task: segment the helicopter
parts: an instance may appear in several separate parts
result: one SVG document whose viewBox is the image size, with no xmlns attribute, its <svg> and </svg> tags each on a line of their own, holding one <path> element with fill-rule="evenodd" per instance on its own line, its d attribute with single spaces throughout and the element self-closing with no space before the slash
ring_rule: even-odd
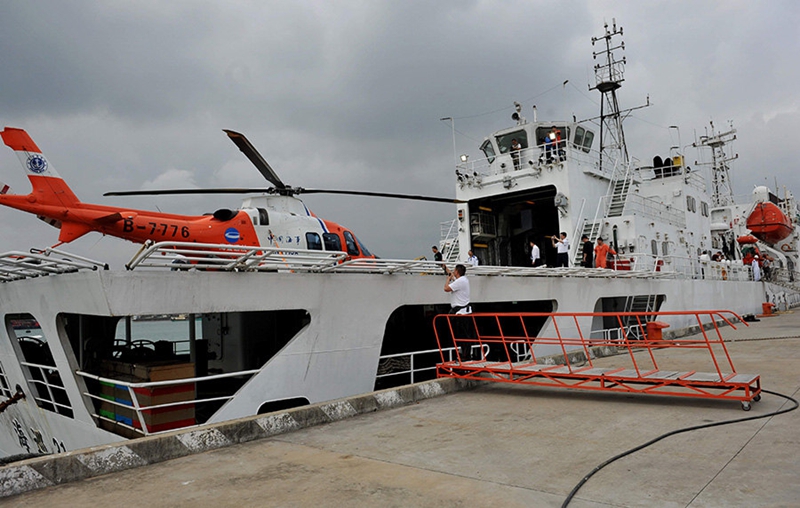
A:
<svg viewBox="0 0 800 508">
<path fill-rule="evenodd" d="M 223 130 L 272 186 L 267 188 L 178 189 L 106 192 L 104 196 L 215 194 L 255 194 L 244 199 L 239 210 L 220 209 L 210 214 L 196 216 L 173 214 L 81 202 L 25 130 L 7 127 L 0 134 L 4 143 L 16 153 L 32 185 L 32 192 L 26 195 L 13 194 L 9 186 L 0 182 L 0 204 L 30 213 L 60 230 L 57 246 L 71 242 L 93 231 L 138 243 L 149 241 L 170 241 L 294 249 L 346 252 L 350 259 L 376 258 L 349 229 L 312 213 L 296 195 L 302 194 L 323 193 L 396 198 L 458 204 L 457 199 L 380 192 L 303 188 L 286 185 L 273 169 L 243 134 L 230 130 Z"/>
</svg>

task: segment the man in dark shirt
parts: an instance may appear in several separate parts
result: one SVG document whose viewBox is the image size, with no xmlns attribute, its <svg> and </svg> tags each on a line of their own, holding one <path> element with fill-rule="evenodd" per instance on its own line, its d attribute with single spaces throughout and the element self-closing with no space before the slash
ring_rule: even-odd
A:
<svg viewBox="0 0 800 508">
<path fill-rule="evenodd" d="M 589 268 L 593 268 L 593 254 L 594 248 L 592 243 L 586 234 L 581 237 L 582 245 L 582 261 L 581 266 Z"/>
</svg>

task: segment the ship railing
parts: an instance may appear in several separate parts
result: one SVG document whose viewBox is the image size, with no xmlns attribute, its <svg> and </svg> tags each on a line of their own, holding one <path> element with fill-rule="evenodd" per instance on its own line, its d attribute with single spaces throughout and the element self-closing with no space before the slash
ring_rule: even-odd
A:
<svg viewBox="0 0 800 508">
<path fill-rule="evenodd" d="M 410 383 L 412 384 L 418 381 L 421 373 L 428 372 L 435 372 L 437 360 L 440 358 L 440 349 L 433 349 L 401 353 L 379 356 L 379 362 L 378 373 L 375 380 L 384 379 L 399 376 L 410 376 Z M 456 359 L 456 352 L 454 347 L 449 348 L 445 348 L 442 352 L 452 361 Z M 482 347 L 478 345 L 472 345 L 473 354 L 479 354 L 478 350 Z M 426 361 L 420 357 L 433 356 L 433 360 Z M 482 353 L 488 354 L 488 349 Z M 419 366 L 421 362 L 423 366 Z"/>
<path fill-rule="evenodd" d="M 498 176 L 513 172 L 534 169 L 538 172 L 544 167 L 558 162 L 573 161 L 590 172 L 604 175 L 610 178 L 610 171 L 602 171 L 598 168 L 599 152 L 593 149 L 587 151 L 563 139 L 558 148 L 548 149 L 544 143 L 521 149 L 516 164 L 514 161 L 515 157 L 510 152 L 502 153 L 490 158 L 481 158 L 460 163 L 456 167 L 461 183 L 466 183 L 476 175 L 486 176 Z"/>
<path fill-rule="evenodd" d="M 185 429 L 197 426 L 197 424 L 177 425 L 173 426 L 168 429 L 153 431 L 147 421 L 147 415 L 154 414 L 164 410 L 183 408 L 194 408 L 199 404 L 217 402 L 224 402 L 233 398 L 235 394 L 214 397 L 196 398 L 158 404 L 142 405 L 138 399 L 137 389 L 147 390 L 206 382 L 237 377 L 248 376 L 258 373 L 261 369 L 255 369 L 198 377 L 174 379 L 161 381 L 133 382 L 105 377 L 82 371 L 76 371 L 76 375 L 95 381 L 121 387 L 125 389 L 129 398 L 123 402 L 86 391 L 83 395 L 102 404 L 113 406 L 126 411 L 132 411 L 137 420 L 135 424 L 129 425 L 117 419 L 112 419 L 102 415 L 98 412 L 91 414 L 94 418 L 123 427 L 138 434 L 147 435 L 153 435 L 171 431 L 177 428 Z"/>
<path fill-rule="evenodd" d="M 686 223 L 684 213 L 653 199 L 638 195 L 634 193 L 629 193 L 626 197 L 622 215 L 637 215 L 648 218 L 667 222 L 678 227 L 685 227 Z M 606 195 L 601 198 L 601 204 L 599 208 L 608 211 L 615 196 Z"/>
<path fill-rule="evenodd" d="M 744 281 L 752 280 L 752 269 L 737 262 L 724 261 L 720 262 L 710 261 L 705 262 L 693 257 L 673 255 L 659 256 L 643 253 L 632 253 L 618 256 L 615 261 L 617 270 L 650 271 L 654 273 L 673 274 L 675 278 L 692 279 Z"/>
<path fill-rule="evenodd" d="M 71 416 L 73 411 L 71 406 L 58 401 L 59 399 L 68 401 L 65 388 L 61 379 L 60 374 L 55 366 L 32 363 L 33 362 L 20 361 L 20 365 L 27 367 L 29 374 L 25 379 L 31 384 L 37 387 L 36 392 L 39 394 L 33 397 L 40 408 L 51 410 L 56 413 Z M 57 393 L 63 395 L 60 398 Z"/>
<path fill-rule="evenodd" d="M 18 251 L 12 251 L 0 254 L 0 282 L 6 282 L 43 276 L 75 272 L 83 270 L 96 270 L 100 268 L 108 269 L 109 265 L 80 256 L 53 249 L 33 250 L 29 253 Z"/>
<path fill-rule="evenodd" d="M 175 271 L 194 270 L 243 271 L 282 271 L 307 270 L 312 271 L 334 266 L 348 257 L 345 252 L 296 249 L 289 246 L 279 248 L 217 244 L 209 244 L 185 242 L 146 242 L 137 254 L 125 266 L 129 271 L 138 267 L 167 268 Z"/>
</svg>

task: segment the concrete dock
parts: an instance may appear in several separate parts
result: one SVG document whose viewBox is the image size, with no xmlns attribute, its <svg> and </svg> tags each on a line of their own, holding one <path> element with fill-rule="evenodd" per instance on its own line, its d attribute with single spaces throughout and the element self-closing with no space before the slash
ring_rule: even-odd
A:
<svg viewBox="0 0 800 508">
<path fill-rule="evenodd" d="M 352 411 L 354 416 L 126 470 L 44 488 L 0 499 L 3 507 L 80 506 L 162 506 L 211 507 L 232 506 L 465 507 L 470 506 L 560 507 L 571 490 L 583 477 L 604 461 L 665 433 L 689 426 L 762 415 L 793 406 L 787 399 L 765 393 L 749 412 L 742 411 L 739 402 L 598 392 L 481 383 L 472 387 L 378 411 Z M 604 467 L 578 491 L 569 507 L 795 507 L 800 505 L 800 410 L 780 415 L 673 435 Z M 760 374 L 763 388 L 797 398 L 800 387 L 800 311 L 789 312 L 723 333 L 738 373 Z M 694 350 L 664 350 L 665 359 L 677 361 L 688 368 L 707 369 Z M 67 460 L 88 452 L 77 451 L 66 458 L 43 458 L 25 462 L 38 471 L 55 471 Z M 170 454 L 172 436 L 149 438 L 148 448 Z M 615 357 L 597 359 L 595 365 L 614 365 Z M 14 481 L 14 474 L 0 470 L 4 482 Z M 416 392 L 429 393 L 432 388 L 419 385 Z M 114 454 L 114 447 L 106 447 L 98 453 Z"/>
</svg>

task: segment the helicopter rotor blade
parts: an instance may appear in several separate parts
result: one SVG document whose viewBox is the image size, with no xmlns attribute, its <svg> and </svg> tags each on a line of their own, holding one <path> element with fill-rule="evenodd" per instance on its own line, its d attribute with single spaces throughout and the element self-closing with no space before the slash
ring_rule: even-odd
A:
<svg viewBox="0 0 800 508">
<path fill-rule="evenodd" d="M 255 166 L 264 177 L 268 181 L 274 185 L 278 189 L 284 189 L 286 186 L 267 162 L 243 134 L 227 129 L 222 129 L 240 150 Z"/>
<path fill-rule="evenodd" d="M 127 196 L 150 195 L 187 195 L 210 194 L 250 194 L 261 193 L 274 194 L 278 192 L 276 188 L 271 187 L 269 188 L 237 188 L 183 189 L 140 190 L 134 191 L 113 191 L 104 193 L 103 196 Z"/>
<path fill-rule="evenodd" d="M 362 196 L 391 198 L 400 199 L 423 201 L 447 203 L 464 203 L 464 201 L 453 198 L 448 198 L 432 196 L 402 194 L 394 193 L 363 191 L 340 190 L 324 189 L 308 189 L 300 187 L 294 189 L 297 194 L 306 194 L 319 193 Z"/>
</svg>

